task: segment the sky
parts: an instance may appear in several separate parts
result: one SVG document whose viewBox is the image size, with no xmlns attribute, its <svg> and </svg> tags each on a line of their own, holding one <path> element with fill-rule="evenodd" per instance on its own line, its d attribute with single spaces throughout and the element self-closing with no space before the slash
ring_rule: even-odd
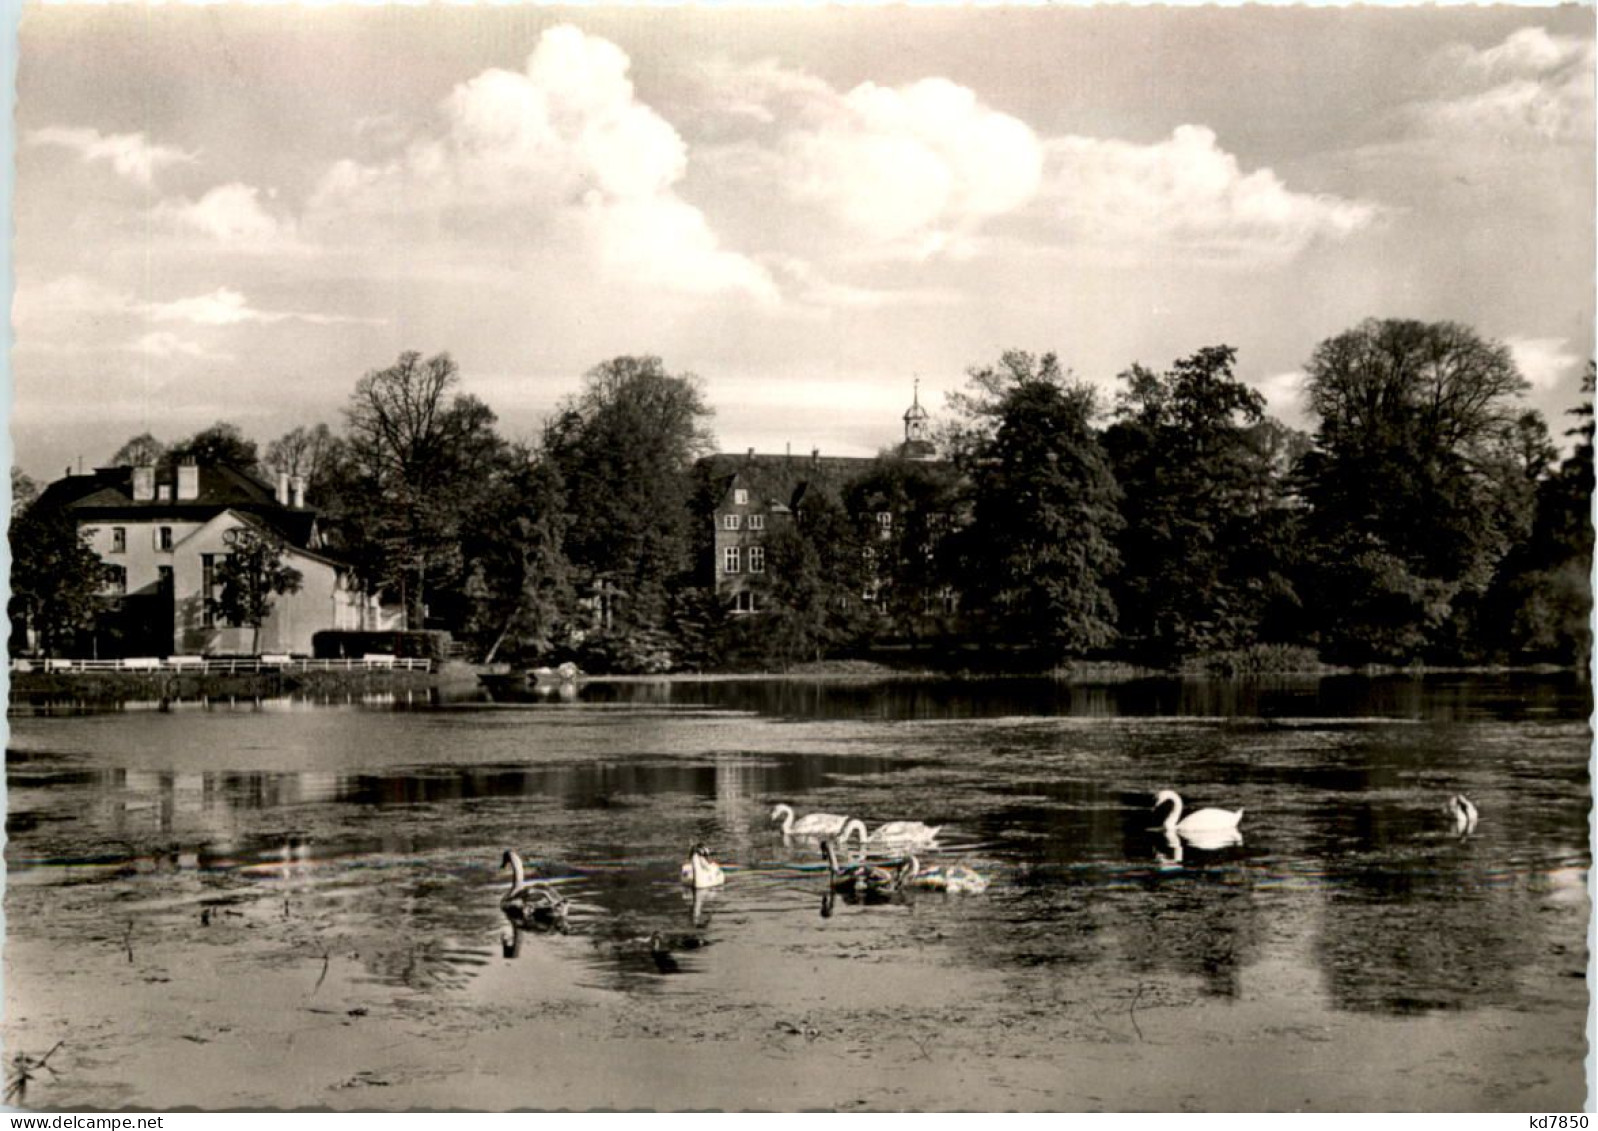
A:
<svg viewBox="0 0 1598 1131">
<path fill-rule="evenodd" d="M 587 370 L 613 356 L 649 354 L 701 380 L 720 449 L 869 455 L 897 441 L 916 380 L 928 410 L 1008 348 L 1050 353 L 1110 397 L 1133 362 L 1160 369 L 1211 344 L 1237 348 L 1237 371 L 1285 422 L 1306 428 L 1301 373 L 1317 343 L 1374 316 L 1459 321 L 1510 347 L 1557 435 L 1594 347 L 1594 13 L 1592 8 L 700 8 L 119 6 L 40 4 L 23 8 L 15 117 L 13 435 L 15 461 L 37 480 L 103 464 L 126 439 L 146 430 L 169 442 L 226 419 L 263 445 L 297 425 L 340 424 L 356 380 L 408 350 L 454 356 L 466 391 L 489 404 L 507 435 L 528 440 Z"/>
</svg>

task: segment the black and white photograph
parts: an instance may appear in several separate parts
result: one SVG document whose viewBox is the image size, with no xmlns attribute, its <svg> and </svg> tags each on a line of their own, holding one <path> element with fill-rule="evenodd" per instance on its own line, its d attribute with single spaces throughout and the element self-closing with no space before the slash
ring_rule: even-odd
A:
<svg viewBox="0 0 1598 1131">
<path fill-rule="evenodd" d="M 3 984 L 4 1107 L 17 1112 L 1580 1112 L 1588 1110 L 1595 227 L 1595 7 L 1568 6 L 112 4 L 38 1 L 13 5 L 8 656 Z"/>
</svg>

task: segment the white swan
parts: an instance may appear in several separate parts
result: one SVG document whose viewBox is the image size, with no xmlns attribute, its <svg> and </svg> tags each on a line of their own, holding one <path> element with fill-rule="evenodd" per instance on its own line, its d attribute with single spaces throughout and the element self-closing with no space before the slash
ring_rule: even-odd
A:
<svg viewBox="0 0 1598 1131">
<path fill-rule="evenodd" d="M 502 860 L 501 868 L 508 867 L 512 870 L 511 886 L 501 899 L 502 912 L 515 923 L 548 925 L 564 921 L 568 908 L 568 901 L 552 886 L 546 882 L 527 880 L 522 859 L 516 851 L 507 849 Z"/>
<path fill-rule="evenodd" d="M 990 885 L 987 879 L 963 863 L 935 866 L 922 870 L 916 857 L 912 854 L 908 858 L 901 873 L 900 885 L 954 893 L 981 893 Z"/>
<path fill-rule="evenodd" d="M 849 819 L 844 816 L 822 813 L 812 813 L 796 820 L 792 807 L 784 803 L 774 806 L 770 816 L 771 821 L 783 820 L 781 835 L 817 838 L 835 836 L 841 832 Z"/>
<path fill-rule="evenodd" d="M 1448 799 L 1447 808 L 1455 823 L 1455 833 L 1462 836 L 1467 835 L 1474 830 L 1478 819 L 1478 812 L 1473 803 L 1462 794 L 1454 794 Z"/>
<path fill-rule="evenodd" d="M 928 846 L 935 841 L 943 826 L 931 826 L 919 821 L 895 821 L 885 823 L 867 835 L 863 824 L 856 819 L 846 824 L 840 836 L 841 841 L 846 842 L 853 833 L 858 831 L 863 846 L 872 845 Z"/>
<path fill-rule="evenodd" d="M 689 884 L 696 890 L 720 886 L 725 883 L 725 875 L 721 866 L 709 857 L 708 851 L 703 844 L 697 844 L 692 847 L 689 860 L 681 866 L 682 883 Z"/>
<path fill-rule="evenodd" d="M 1168 801 L 1174 806 L 1163 822 L 1163 828 L 1188 836 L 1194 834 L 1237 828 L 1245 810 L 1230 811 L 1214 808 L 1199 809 L 1183 819 L 1183 802 L 1178 794 L 1170 790 L 1161 790 L 1155 796 L 1155 810 Z"/>
</svg>

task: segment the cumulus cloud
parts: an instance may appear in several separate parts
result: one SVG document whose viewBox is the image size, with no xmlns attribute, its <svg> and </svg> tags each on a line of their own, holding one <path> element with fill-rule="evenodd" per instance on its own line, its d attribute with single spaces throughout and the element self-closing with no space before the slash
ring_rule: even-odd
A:
<svg viewBox="0 0 1598 1131">
<path fill-rule="evenodd" d="M 411 235 L 423 232 L 435 239 L 492 237 L 500 247 L 514 241 L 530 251 L 585 257 L 594 253 L 607 273 L 664 288 L 692 292 L 742 291 L 769 299 L 776 293 L 768 275 L 757 263 L 722 247 L 702 212 L 677 192 L 687 168 L 687 146 L 671 124 L 638 98 L 628 74 L 631 60 L 618 46 L 569 25 L 546 30 L 522 71 L 491 69 L 457 86 L 440 105 L 440 125 L 386 160 L 374 163 L 340 160 L 322 177 L 309 203 L 308 222 L 332 237 L 351 219 L 382 227 L 402 215 Z"/>
<path fill-rule="evenodd" d="M 252 307 L 244 294 L 225 286 L 205 294 L 164 301 L 142 301 L 133 294 L 78 275 L 68 275 L 39 286 L 19 286 L 13 302 L 13 319 L 20 327 L 35 327 L 49 321 L 85 315 L 98 320 L 111 315 L 157 323 L 181 322 L 196 326 L 226 327 L 244 324 L 276 324 L 292 320 L 317 325 L 356 324 L 383 324 L 383 320 L 328 313 L 285 310 L 265 310 Z M 171 337 L 147 336 L 158 345 Z"/>
<path fill-rule="evenodd" d="M 156 208 L 156 216 L 188 231 L 198 233 L 231 247 L 265 249 L 280 247 L 293 238 L 294 228 L 292 221 L 275 218 L 261 204 L 262 189 L 235 182 L 212 188 L 196 201 L 186 199 L 162 201 Z"/>
<path fill-rule="evenodd" d="M 46 127 L 29 131 L 26 140 L 29 145 L 61 147 L 76 153 L 84 163 L 107 162 L 120 175 L 144 185 L 151 184 L 157 171 L 168 166 L 197 161 L 197 155 L 169 146 L 154 144 L 144 133 L 102 134 L 93 128 Z"/>
<path fill-rule="evenodd" d="M 1594 95 L 1595 47 L 1592 39 L 1553 35 L 1538 26 L 1516 30 L 1501 43 L 1483 50 L 1459 43 L 1444 49 L 1432 60 L 1431 72 L 1440 92 L 1438 96 L 1412 107 L 1412 116 L 1429 131 L 1503 141 L 1580 142 L 1590 144 L 1594 129 Z"/>
<path fill-rule="evenodd" d="M 1570 350 L 1567 338 L 1541 338 L 1509 337 L 1503 343 L 1508 347 L 1519 370 L 1535 390 L 1544 391 L 1554 388 L 1568 374 L 1575 372 L 1583 363 L 1583 358 Z"/>
<path fill-rule="evenodd" d="M 1164 254 L 1189 254 L 1219 259 L 1290 258 L 1318 238 L 1342 238 L 1365 227 L 1377 216 L 1377 207 L 1369 202 L 1292 191 L 1268 167 L 1245 172 L 1236 157 L 1220 147 L 1215 132 L 1203 126 L 1182 125 L 1165 140 L 1149 145 L 1075 136 L 1050 141 L 1047 195 L 1056 219 L 1082 240 L 1127 249 L 1158 247 Z"/>
</svg>

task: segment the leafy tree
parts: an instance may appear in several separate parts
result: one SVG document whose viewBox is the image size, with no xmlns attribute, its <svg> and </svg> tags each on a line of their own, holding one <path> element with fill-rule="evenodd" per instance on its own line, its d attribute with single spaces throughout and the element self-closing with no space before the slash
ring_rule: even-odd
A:
<svg viewBox="0 0 1598 1131">
<path fill-rule="evenodd" d="M 73 519 L 62 511 L 33 509 L 13 519 L 10 530 L 12 561 L 9 610 L 14 621 L 21 621 L 32 628 L 39 653 L 51 657 L 70 647 L 78 633 L 92 629 L 105 606 L 105 590 L 116 575 L 90 547 L 91 529 L 79 530 Z"/>
<path fill-rule="evenodd" d="M 38 498 L 42 490 L 37 482 L 15 465 L 11 466 L 11 492 L 12 496 L 11 515 L 13 521 L 28 510 Z"/>
<path fill-rule="evenodd" d="M 1117 543 L 1124 566 L 1115 586 L 1122 636 L 1143 658 L 1165 664 L 1197 652 L 1237 648 L 1257 641 L 1269 606 L 1291 600 L 1291 586 L 1273 549 L 1283 530 L 1272 519 L 1281 495 L 1281 435 L 1263 427 L 1263 397 L 1234 376 L 1235 349 L 1215 345 L 1178 361 L 1164 374 L 1136 366 L 1121 375 L 1126 385 L 1117 399 L 1117 420 L 1103 438 L 1124 496 L 1122 511 L 1125 523 Z"/>
<path fill-rule="evenodd" d="M 229 553 L 216 564 L 215 577 L 220 589 L 218 610 L 223 619 L 233 624 L 252 627 L 252 652 L 259 653 L 260 629 L 279 595 L 296 592 L 300 589 L 304 575 L 284 562 L 285 546 L 281 538 L 250 527 L 238 527 L 228 533 Z"/>
<path fill-rule="evenodd" d="M 755 625 L 766 657 L 781 664 L 833 655 L 859 642 L 868 628 L 870 616 L 861 596 L 870 578 L 859 528 L 841 504 L 830 495 L 818 491 L 805 494 L 792 521 L 775 522 L 765 541 L 767 559 L 765 613 Z"/>
<path fill-rule="evenodd" d="M 166 456 L 167 450 L 165 445 L 147 431 L 131 438 L 119 448 L 111 458 L 111 466 L 121 467 L 152 466 L 162 463 Z"/>
<path fill-rule="evenodd" d="M 1327 648 L 1340 658 L 1400 660 L 1450 644 L 1450 624 L 1485 590 L 1523 522 L 1506 503 L 1507 476 L 1525 474 L 1504 456 L 1505 438 L 1515 432 L 1515 397 L 1527 387 L 1505 346 L 1487 341 L 1459 324 L 1370 319 L 1358 327 L 1320 343 L 1306 368 L 1311 404 L 1320 420 L 1314 447 L 1301 464 L 1317 567 L 1311 572 Z M 1366 595 L 1374 575 L 1397 603 L 1367 609 Z M 1369 571 L 1358 563 L 1380 561 L 1381 568 Z M 1400 626 L 1391 616 L 1408 617 Z"/>
<path fill-rule="evenodd" d="M 367 581 L 400 589 L 409 628 L 422 628 L 430 586 L 450 584 L 462 568 L 461 523 L 481 501 L 483 493 L 505 468 L 506 448 L 494 430 L 496 417 L 479 399 L 454 392 L 459 381 L 458 368 L 447 353 L 424 360 L 418 352 L 407 351 L 389 368 L 370 371 L 359 380 L 345 411 L 350 429 L 336 494 L 343 511 L 337 523 L 346 551 L 355 554 Z"/>
<path fill-rule="evenodd" d="M 880 608 L 892 633 L 918 637 L 950 627 L 943 611 L 943 593 L 957 583 L 947 541 L 962 508 L 959 480 L 946 466 L 909 461 L 891 455 L 880 458 L 871 469 L 851 482 L 844 490 L 845 505 L 858 524 L 857 539 L 867 554 Z"/>
<path fill-rule="evenodd" d="M 972 523 L 961 534 L 966 596 L 993 631 L 1009 642 L 1028 645 L 1053 658 L 1076 656 L 1106 647 L 1115 637 L 1115 607 L 1107 582 L 1120 563 L 1113 542 L 1121 524 L 1117 506 L 1120 495 L 1109 462 L 1090 425 L 1097 405 L 1092 388 L 1067 378 L 1053 353 L 1041 357 L 1013 350 L 1004 354 L 997 366 L 970 370 L 969 391 L 950 399 L 965 420 L 956 428 L 957 453 L 973 487 Z"/>
<path fill-rule="evenodd" d="M 672 589 L 684 583 L 693 566 L 692 461 L 711 450 L 714 443 L 705 423 L 711 414 L 695 376 L 668 374 L 659 357 L 618 357 L 589 370 L 581 393 L 566 403 L 545 432 L 544 451 L 557 467 L 564 485 L 571 523 L 566 536 L 567 554 L 587 585 L 603 578 L 619 593 L 615 626 L 659 629 L 667 620 Z"/>
<path fill-rule="evenodd" d="M 170 465 L 175 465 L 188 461 L 207 466 L 221 464 L 232 466 L 252 475 L 259 472 L 259 459 L 256 442 L 248 439 L 235 424 L 220 421 L 171 446 L 166 453 L 163 462 Z"/>
<path fill-rule="evenodd" d="M 555 464 L 523 450 L 514 456 L 515 469 L 505 476 L 495 498 L 484 506 L 462 537 L 472 565 L 467 591 L 473 606 L 469 625 L 488 641 L 484 662 L 492 662 L 503 645 L 542 656 L 555 648 L 559 627 L 571 619 L 575 604 L 572 570 L 563 550 L 567 523 L 563 483 Z"/>
</svg>

